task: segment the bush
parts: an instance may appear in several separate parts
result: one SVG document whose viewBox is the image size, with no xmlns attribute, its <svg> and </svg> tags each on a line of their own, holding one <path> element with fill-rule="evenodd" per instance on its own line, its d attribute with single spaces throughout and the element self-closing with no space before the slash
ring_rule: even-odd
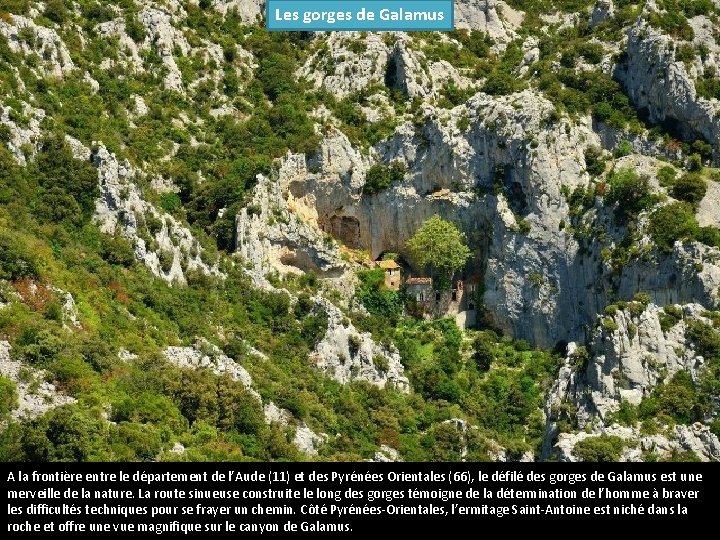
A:
<svg viewBox="0 0 720 540">
<path fill-rule="evenodd" d="M 584 462 L 618 462 L 625 444 L 623 439 L 617 436 L 602 435 L 597 437 L 589 437 L 577 442 L 573 448 L 572 453 Z"/>
<path fill-rule="evenodd" d="M 372 195 L 390 187 L 394 183 L 402 181 L 407 171 L 405 165 L 399 162 L 393 162 L 388 166 L 381 164 L 375 164 L 369 169 L 366 175 L 366 181 L 362 191 L 368 195 Z"/>
<path fill-rule="evenodd" d="M 697 173 L 686 173 L 678 180 L 674 184 L 670 191 L 671 195 L 675 198 L 689 203 L 694 206 L 700 203 L 705 196 L 708 186 L 706 181 Z"/>
<path fill-rule="evenodd" d="M 127 239 L 120 236 L 104 236 L 101 242 L 100 254 L 108 263 L 128 267 L 132 266 L 135 260 L 135 256 L 134 249 L 131 242 Z"/>
<path fill-rule="evenodd" d="M 172 251 L 163 249 L 159 253 L 159 260 L 162 271 L 167 273 L 171 270 L 174 260 L 174 252 Z"/>
<path fill-rule="evenodd" d="M 178 194 L 170 192 L 171 193 L 163 193 L 160 197 L 160 206 L 165 212 L 172 213 L 178 210 L 182 206 L 182 202 Z"/>
<path fill-rule="evenodd" d="M 11 380 L 1 375 L 0 376 L 0 420 L 5 419 L 9 414 L 13 410 L 17 407 L 17 389 L 15 383 Z"/>
<path fill-rule="evenodd" d="M 494 352 L 493 348 L 486 340 L 481 337 L 477 337 L 474 343 L 473 358 L 477 369 L 481 372 L 486 372 L 490 369 L 494 356 Z"/>
<path fill-rule="evenodd" d="M 668 416 L 680 423 L 688 424 L 700 419 L 696 393 L 691 375 L 686 371 L 678 371 L 667 383 L 658 385 L 650 396 L 646 398 L 641 402 L 639 410 L 642 418 L 652 418 L 660 414 Z"/>
<path fill-rule="evenodd" d="M 19 242 L 16 236 L 15 236 L 0 230 L 0 279 L 3 279 L 12 281 L 24 278 L 37 279 L 39 274 L 37 262 L 34 255 Z"/>
<path fill-rule="evenodd" d="M 677 174 L 677 170 L 672 166 L 663 166 L 658 170 L 657 174 L 657 178 L 660 185 L 664 187 L 670 187 L 674 184 Z"/>
<path fill-rule="evenodd" d="M 693 239 L 698 229 L 697 222 L 692 208 L 686 203 L 680 202 L 664 206 L 654 211 L 650 216 L 649 233 L 651 237 L 660 250 L 667 252 L 671 252 L 675 241 L 680 240 Z"/>
<path fill-rule="evenodd" d="M 649 180 L 646 176 L 638 175 L 634 170 L 628 169 L 622 169 L 611 174 L 609 179 L 610 189 L 606 199 L 607 202 L 618 204 L 617 211 L 618 215 L 624 219 L 635 216 L 642 211 L 647 209 L 657 201 L 657 197 L 651 194 Z"/>
<path fill-rule="evenodd" d="M 385 275 L 383 269 L 374 269 L 360 272 L 358 274 L 361 284 L 356 293 L 357 297 L 368 311 L 371 315 L 375 315 L 395 320 L 401 315 L 403 308 L 403 299 L 400 293 L 385 288 L 384 283 Z"/>
<path fill-rule="evenodd" d="M 499 71 L 495 71 L 488 76 L 482 88 L 482 91 L 491 95 L 498 96 L 511 94 L 519 89 L 518 78 L 512 75 L 512 74 Z"/>
<path fill-rule="evenodd" d="M 613 153 L 616 158 L 623 157 L 629 155 L 633 152 L 633 146 L 629 141 L 625 140 L 621 140 L 618 144 Z"/>
<path fill-rule="evenodd" d="M 714 329 L 710 326 L 700 321 L 695 320 L 689 323 L 688 328 L 688 336 L 694 343 L 699 353 L 707 358 L 716 358 L 720 359 L 720 332 Z"/>
<path fill-rule="evenodd" d="M 48 0 L 45 5 L 45 10 L 43 15 L 52 21 L 58 24 L 63 24 L 67 19 L 69 14 L 64 2 L 64 0 Z"/>
<path fill-rule="evenodd" d="M 597 147 L 589 147 L 585 149 L 584 154 L 587 172 L 592 176 L 599 176 L 604 172 L 605 166 L 604 160 L 602 158 L 602 150 Z"/>
</svg>

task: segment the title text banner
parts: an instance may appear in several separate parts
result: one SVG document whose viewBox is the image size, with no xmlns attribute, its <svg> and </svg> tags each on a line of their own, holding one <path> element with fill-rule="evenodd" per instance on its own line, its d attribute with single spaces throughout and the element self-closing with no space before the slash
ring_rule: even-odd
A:
<svg viewBox="0 0 720 540">
<path fill-rule="evenodd" d="M 266 2 L 268 30 L 285 31 L 325 31 L 382 30 L 409 31 L 453 30 L 454 26 L 454 5 L 453 0 L 270 0 Z"/>
</svg>

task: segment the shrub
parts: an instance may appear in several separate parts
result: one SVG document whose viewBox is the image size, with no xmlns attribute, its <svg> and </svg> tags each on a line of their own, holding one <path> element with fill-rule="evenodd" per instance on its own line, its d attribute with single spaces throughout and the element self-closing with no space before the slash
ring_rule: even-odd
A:
<svg viewBox="0 0 720 540">
<path fill-rule="evenodd" d="M 618 144 L 613 153 L 616 158 L 623 157 L 629 155 L 633 152 L 633 147 L 631 143 L 627 140 L 623 139 Z"/>
<path fill-rule="evenodd" d="M 622 438 L 612 435 L 602 435 L 597 437 L 589 437 L 577 442 L 573 448 L 572 453 L 584 462 L 618 462 L 625 444 Z"/>
<path fill-rule="evenodd" d="M 495 71 L 488 76 L 482 88 L 482 91 L 488 94 L 498 96 L 511 94 L 519 89 L 518 81 L 516 77 L 509 73 L 499 71 Z"/>
<path fill-rule="evenodd" d="M 372 359 L 374 366 L 379 370 L 383 372 L 387 372 L 389 368 L 389 363 L 388 359 L 384 356 L 380 355 L 375 355 Z"/>
<path fill-rule="evenodd" d="M 675 181 L 677 174 L 677 170 L 672 166 L 667 165 L 660 168 L 657 173 L 657 178 L 660 185 L 664 187 L 669 187 L 673 185 Z"/>
<path fill-rule="evenodd" d="M 358 298 L 371 315 L 375 315 L 385 317 L 392 319 L 396 319 L 401 315 L 403 307 L 403 300 L 401 295 L 397 292 L 384 288 L 384 283 L 385 275 L 383 269 L 375 269 L 358 272 L 358 276 L 361 282 L 360 286 L 356 292 Z"/>
<path fill-rule="evenodd" d="M 688 324 L 688 336 L 694 343 L 699 353 L 708 358 L 720 358 L 720 333 L 708 325 L 700 321 L 694 320 Z"/>
<path fill-rule="evenodd" d="M 682 309 L 674 305 L 668 303 L 663 309 L 663 313 L 660 313 L 659 318 L 660 325 L 663 332 L 667 332 L 681 320 L 683 316 Z"/>
<path fill-rule="evenodd" d="M 705 196 L 708 186 L 706 181 L 697 173 L 687 173 L 675 182 L 670 192 L 674 198 L 687 202 L 694 206 L 700 203 Z"/>
<path fill-rule="evenodd" d="M 382 164 L 375 164 L 369 169 L 366 175 L 366 181 L 362 191 L 368 195 L 372 195 L 390 187 L 394 183 L 402 181 L 407 171 L 405 165 L 399 162 L 392 162 L 389 166 Z"/>
<path fill-rule="evenodd" d="M 698 419 L 696 405 L 697 397 L 691 375 L 686 371 L 678 371 L 667 383 L 658 385 L 649 398 L 643 399 L 640 405 L 640 413 L 643 418 L 651 418 L 661 414 L 667 415 L 679 423 L 688 424 Z"/>
<path fill-rule="evenodd" d="M 5 419 L 11 411 L 17 407 L 17 391 L 15 383 L 11 380 L 1 375 L 0 376 L 0 420 Z"/>
<path fill-rule="evenodd" d="M 667 252 L 672 251 L 675 241 L 680 240 L 692 239 L 696 233 L 698 228 L 697 222 L 692 208 L 687 203 L 679 202 L 664 206 L 654 211 L 650 216 L 649 233 L 651 237 L 660 250 Z"/>
<path fill-rule="evenodd" d="M 20 243 L 17 238 L 6 232 L 0 230 L 0 279 L 10 280 L 12 281 L 24 278 L 29 278 L 36 279 L 39 273 L 37 263 L 35 256 Z"/>
<path fill-rule="evenodd" d="M 134 42 L 139 43 L 143 41 L 146 36 L 146 31 L 144 26 L 137 18 L 132 16 L 128 16 L 125 20 L 126 28 L 126 32 L 128 35 Z"/>
<path fill-rule="evenodd" d="M 182 206 L 182 202 L 178 194 L 170 192 L 171 193 L 163 193 L 160 197 L 160 205 L 162 209 L 169 213 L 172 213 L 178 210 Z"/>
<path fill-rule="evenodd" d="M 172 251 L 163 249 L 159 253 L 159 257 L 160 265 L 163 271 L 167 273 L 171 270 L 174 260 L 174 252 Z"/>
<path fill-rule="evenodd" d="M 600 148 L 592 146 L 585 149 L 584 154 L 587 172 L 592 176 L 598 176 L 604 172 L 605 166 L 604 160 L 602 158 L 602 152 Z"/>
<path fill-rule="evenodd" d="M 650 187 L 648 178 L 637 174 L 634 170 L 628 169 L 622 169 L 611 174 L 609 179 L 610 189 L 606 199 L 607 202 L 618 204 L 617 211 L 619 216 L 624 219 L 635 216 L 640 212 L 647 209 L 657 201 L 657 197 L 652 195 L 650 191 Z"/>
<path fill-rule="evenodd" d="M 101 243 L 100 253 L 103 259 L 110 263 L 126 267 L 132 266 L 135 260 L 134 250 L 131 242 L 121 236 L 104 236 Z"/>
<path fill-rule="evenodd" d="M 69 15 L 67 7 L 65 5 L 64 0 L 48 0 L 45 5 L 45 10 L 43 15 L 52 21 L 58 24 L 62 24 L 65 22 Z"/>
<path fill-rule="evenodd" d="M 479 336 L 474 342 L 473 360 L 474 360 L 476 367 L 480 372 L 486 372 L 490 369 L 494 356 L 494 352 L 493 348 L 486 340 Z"/>
<path fill-rule="evenodd" d="M 623 399 L 618 410 L 614 412 L 608 422 L 608 423 L 617 422 L 623 425 L 631 427 L 637 423 L 639 418 L 638 411 L 638 407 Z"/>
</svg>

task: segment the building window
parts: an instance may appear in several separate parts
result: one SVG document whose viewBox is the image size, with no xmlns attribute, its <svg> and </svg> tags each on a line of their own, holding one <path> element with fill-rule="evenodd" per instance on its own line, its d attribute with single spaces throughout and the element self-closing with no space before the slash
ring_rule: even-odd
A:
<svg viewBox="0 0 720 540">
<path fill-rule="evenodd" d="M 458 291 L 454 290 L 452 292 L 452 301 L 455 302 L 457 301 L 457 292 Z"/>
<path fill-rule="evenodd" d="M 473 311 L 475 310 L 475 306 L 474 303 L 470 302 L 468 307 L 469 311 Z"/>
<path fill-rule="evenodd" d="M 441 294 L 440 292 L 436 292 L 435 294 L 435 298 L 436 302 L 439 302 L 441 299 Z"/>
</svg>

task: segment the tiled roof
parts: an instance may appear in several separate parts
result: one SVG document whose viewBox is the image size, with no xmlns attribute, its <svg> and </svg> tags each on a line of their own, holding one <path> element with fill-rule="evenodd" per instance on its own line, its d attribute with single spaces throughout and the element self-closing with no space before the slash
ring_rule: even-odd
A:
<svg viewBox="0 0 720 540">
<path fill-rule="evenodd" d="M 428 277 L 413 277 L 406 280 L 406 285 L 432 285 L 433 281 L 432 278 Z"/>
<path fill-rule="evenodd" d="M 381 261 L 377 261 L 376 263 L 379 268 L 386 269 L 397 269 L 401 267 L 393 260 L 383 260 Z"/>
</svg>

